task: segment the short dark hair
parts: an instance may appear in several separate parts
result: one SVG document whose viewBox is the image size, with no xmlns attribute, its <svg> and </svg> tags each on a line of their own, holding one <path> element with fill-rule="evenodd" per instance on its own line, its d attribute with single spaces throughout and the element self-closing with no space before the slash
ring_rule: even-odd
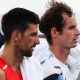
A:
<svg viewBox="0 0 80 80">
<path fill-rule="evenodd" d="M 9 42 L 13 31 L 15 29 L 17 29 L 22 32 L 26 32 L 24 31 L 29 27 L 27 26 L 31 23 L 35 24 L 39 24 L 40 21 L 38 15 L 33 12 L 23 8 L 15 8 L 13 9 L 12 9 L 7 13 L 4 15 L 3 15 L 1 23 L 2 27 L 3 35 L 4 33 L 4 38 L 6 42 Z"/>
<path fill-rule="evenodd" d="M 53 1 L 50 8 L 47 10 L 41 18 L 40 24 L 39 27 L 40 31 L 45 34 L 45 35 L 47 39 L 48 43 L 52 43 L 51 35 L 50 34 L 51 28 L 55 27 L 57 31 L 61 32 L 64 26 L 64 21 L 62 15 L 64 13 L 65 13 L 69 16 L 72 16 L 73 13 L 71 8 L 64 3 L 60 2 L 55 2 Z"/>
</svg>

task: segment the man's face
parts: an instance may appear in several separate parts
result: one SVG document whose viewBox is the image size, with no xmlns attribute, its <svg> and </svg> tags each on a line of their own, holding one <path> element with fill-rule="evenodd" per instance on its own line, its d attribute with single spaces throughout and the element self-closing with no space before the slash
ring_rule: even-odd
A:
<svg viewBox="0 0 80 80">
<path fill-rule="evenodd" d="M 37 45 L 35 44 L 39 44 L 38 33 L 38 25 L 33 24 L 29 24 L 28 28 L 27 29 L 21 37 L 18 42 L 18 45 L 17 45 L 20 52 L 23 56 L 30 57 L 32 56 L 32 51 L 33 53 L 34 47 Z"/>
<path fill-rule="evenodd" d="M 62 29 L 62 34 L 60 34 L 58 40 L 61 46 L 62 45 L 64 47 L 68 48 L 72 48 L 76 46 L 78 36 L 80 33 L 76 27 L 77 25 L 76 26 L 76 21 L 74 16 L 69 17 L 69 16 L 65 14 L 61 15 L 63 16 L 64 24 L 63 31 Z"/>
</svg>

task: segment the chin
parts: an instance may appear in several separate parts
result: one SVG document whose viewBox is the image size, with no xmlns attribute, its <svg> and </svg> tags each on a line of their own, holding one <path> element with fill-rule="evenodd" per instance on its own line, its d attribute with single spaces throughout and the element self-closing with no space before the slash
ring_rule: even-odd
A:
<svg viewBox="0 0 80 80">
<path fill-rule="evenodd" d="M 22 56 L 31 57 L 32 56 L 32 52 L 30 51 L 23 51 L 22 54 Z"/>
<path fill-rule="evenodd" d="M 32 56 L 32 52 L 29 52 L 27 53 L 23 56 L 30 57 Z"/>
<path fill-rule="evenodd" d="M 25 57 L 31 57 L 33 55 L 31 54 L 32 55 L 28 55 Z"/>
<path fill-rule="evenodd" d="M 70 48 L 73 48 L 77 46 L 77 44 L 75 44 Z"/>
</svg>

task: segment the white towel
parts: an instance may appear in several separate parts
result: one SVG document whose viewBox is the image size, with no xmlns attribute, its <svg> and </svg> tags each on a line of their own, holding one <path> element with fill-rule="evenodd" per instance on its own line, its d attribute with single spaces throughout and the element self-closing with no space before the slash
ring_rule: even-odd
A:
<svg viewBox="0 0 80 80">
<path fill-rule="evenodd" d="M 33 55 L 32 57 L 28 58 L 30 57 L 24 57 L 22 63 L 20 64 L 20 68 L 23 80 L 43 80 L 43 76 L 41 67 L 39 63 L 35 58 Z M 3 45 L 0 50 L 0 54 L 2 54 L 2 52 L 3 52 L 5 47 L 3 46 L 5 45 Z"/>
<path fill-rule="evenodd" d="M 23 80 L 42 80 L 43 75 L 42 77 L 42 71 L 40 65 L 35 59 L 34 57 L 29 58 L 25 57 L 24 57 L 23 61 L 20 66 L 21 72 L 22 72 Z"/>
</svg>

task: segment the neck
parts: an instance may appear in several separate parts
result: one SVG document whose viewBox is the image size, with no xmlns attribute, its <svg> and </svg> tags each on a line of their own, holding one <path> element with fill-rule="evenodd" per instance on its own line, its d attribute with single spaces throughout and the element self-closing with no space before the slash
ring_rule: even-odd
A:
<svg viewBox="0 0 80 80">
<path fill-rule="evenodd" d="M 55 56 L 58 60 L 65 64 L 66 64 L 66 61 L 70 52 L 70 49 L 66 49 L 56 46 L 55 48 L 54 46 L 50 46 L 49 50 L 50 48 L 50 50 Z"/>
<path fill-rule="evenodd" d="M 13 69 L 14 70 L 18 72 L 19 70 L 20 72 L 19 67 L 19 66 L 22 61 L 22 57 L 19 55 L 15 55 L 19 53 L 16 53 L 14 49 L 10 47 L 6 46 L 8 47 L 5 46 L 5 48 L 1 56 L 1 58 L 5 61 L 7 65 L 11 66 Z"/>
</svg>

